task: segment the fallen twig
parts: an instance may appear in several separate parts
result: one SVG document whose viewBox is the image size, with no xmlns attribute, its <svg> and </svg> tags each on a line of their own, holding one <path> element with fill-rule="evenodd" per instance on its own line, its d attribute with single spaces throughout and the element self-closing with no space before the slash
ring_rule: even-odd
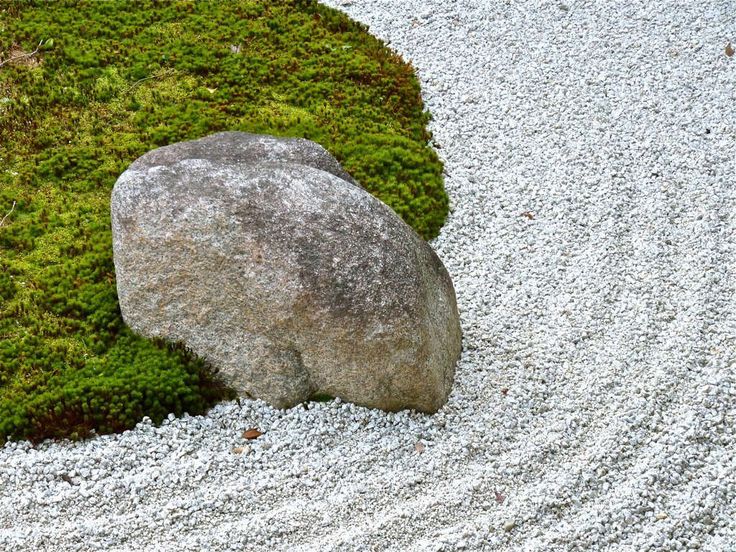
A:
<svg viewBox="0 0 736 552">
<path fill-rule="evenodd" d="M 164 78 L 176 74 L 176 69 L 169 68 L 149 76 L 138 80 L 133 83 L 126 88 L 123 92 L 124 95 L 131 91 L 140 84 L 146 81 L 157 78 Z"/>
<path fill-rule="evenodd" d="M 31 58 L 39 52 L 41 47 L 43 43 L 43 40 L 41 40 L 35 50 L 29 53 L 25 53 L 17 56 L 15 56 L 3 61 L 0 61 L 0 67 L 12 62 L 27 58 Z"/>
<path fill-rule="evenodd" d="M 13 203 L 11 209 L 3 218 L 0 222 L 0 227 L 2 227 L 6 220 L 12 213 L 13 212 L 16 205 L 16 201 L 13 201 Z"/>
</svg>

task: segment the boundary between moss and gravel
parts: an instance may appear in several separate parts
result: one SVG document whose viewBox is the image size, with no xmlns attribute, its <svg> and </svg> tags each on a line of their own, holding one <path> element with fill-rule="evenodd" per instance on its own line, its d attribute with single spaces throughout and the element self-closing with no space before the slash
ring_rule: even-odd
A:
<svg viewBox="0 0 736 552">
<path fill-rule="evenodd" d="M 431 146 L 426 114 L 413 68 L 366 31 L 366 27 L 316 2 L 279 0 L 223 3 L 151 2 L 8 2 L 0 10 L 4 27 L 0 42 L 0 202 L 2 214 L 15 207 L 0 230 L 0 439 L 76 438 L 128 429 L 145 416 L 159 423 L 168 413 L 202 413 L 218 401 L 234 395 L 219 383 L 213 371 L 181 347 L 134 336 L 121 319 L 116 295 L 109 216 L 109 194 L 116 179 L 135 158 L 156 147 L 228 129 L 305 138 L 321 143 L 370 192 L 389 205 L 426 240 L 437 235 L 449 211 L 440 161 Z"/>
</svg>

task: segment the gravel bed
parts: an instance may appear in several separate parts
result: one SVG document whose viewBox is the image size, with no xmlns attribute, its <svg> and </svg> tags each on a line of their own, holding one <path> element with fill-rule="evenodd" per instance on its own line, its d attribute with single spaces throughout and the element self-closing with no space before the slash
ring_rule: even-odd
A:
<svg viewBox="0 0 736 552">
<path fill-rule="evenodd" d="M 365 23 L 417 67 L 445 168 L 454 212 L 434 245 L 454 279 L 464 331 L 464 351 L 449 404 L 434 416 L 381 413 L 334 401 L 279 412 L 259 402 L 223 403 L 206 416 L 171 419 L 158 428 L 144 422 L 132 431 L 79 443 L 10 443 L 0 450 L 0 550 L 178 550 L 413 550 L 588 551 L 736 550 L 736 58 L 725 55 L 727 41 L 736 41 L 736 22 L 733 2 L 612 2 L 400 0 L 333 1 L 327 2 Z M 240 434 L 253 426 L 265 434 L 247 442 Z"/>
</svg>

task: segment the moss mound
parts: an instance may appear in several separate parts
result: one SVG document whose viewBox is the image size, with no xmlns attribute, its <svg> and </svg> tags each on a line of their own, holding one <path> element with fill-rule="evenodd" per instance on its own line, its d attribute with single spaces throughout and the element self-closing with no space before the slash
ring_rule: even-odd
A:
<svg viewBox="0 0 736 552">
<path fill-rule="evenodd" d="M 202 413 L 216 401 L 233 396 L 201 362 L 182 348 L 136 337 L 123 325 L 116 296 L 109 215 L 109 194 L 116 179 L 135 158 L 156 147 L 227 129 L 307 138 L 324 145 L 365 188 L 388 204 L 426 239 L 436 235 L 447 214 L 447 199 L 442 186 L 440 162 L 430 147 L 419 87 L 411 67 L 344 15 L 311 1 L 247 0 L 228 2 L 104 2 L 88 1 L 32 2 L 21 0 L 0 5 L 0 219 L 15 205 L 0 229 L 0 442 L 7 438 L 80 437 L 130 428 L 146 414 L 158 423 L 167 413 Z"/>
</svg>

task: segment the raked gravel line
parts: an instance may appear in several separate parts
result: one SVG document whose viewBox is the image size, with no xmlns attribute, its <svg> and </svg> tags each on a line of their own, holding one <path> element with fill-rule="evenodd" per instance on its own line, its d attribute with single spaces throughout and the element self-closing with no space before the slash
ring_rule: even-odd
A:
<svg viewBox="0 0 736 552">
<path fill-rule="evenodd" d="M 281 412 L 253 402 L 220 405 L 207 416 L 174 420 L 157 429 L 142 423 L 136 430 L 79 444 L 10 444 L 0 451 L 0 550 L 454 550 L 555 551 L 736 550 L 736 58 L 724 55 L 728 40 L 736 42 L 736 5 L 729 1 L 653 2 L 385 0 L 330 1 L 367 25 L 417 66 L 445 168 L 454 210 L 435 246 L 455 281 L 462 318 L 465 350 L 449 404 L 438 415 L 384 414 L 333 402 Z M 231 452 L 250 425 L 267 432 L 240 454 Z"/>
</svg>

